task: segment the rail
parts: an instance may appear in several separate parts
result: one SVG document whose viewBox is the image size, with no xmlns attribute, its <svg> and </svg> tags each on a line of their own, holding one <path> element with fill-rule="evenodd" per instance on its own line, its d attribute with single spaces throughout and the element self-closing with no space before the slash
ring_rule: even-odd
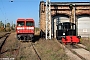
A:
<svg viewBox="0 0 90 60">
<path fill-rule="evenodd" d="M 1 37 L 0 38 L 0 53 L 1 55 L 1 50 L 3 46 L 4 45 L 6 40 L 10 34 L 11 33 L 7 33 Z"/>
</svg>

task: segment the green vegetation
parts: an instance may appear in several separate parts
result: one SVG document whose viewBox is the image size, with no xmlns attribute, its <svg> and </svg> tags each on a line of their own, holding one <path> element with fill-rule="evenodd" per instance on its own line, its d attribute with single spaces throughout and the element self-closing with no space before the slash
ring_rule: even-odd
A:
<svg viewBox="0 0 90 60">
<path fill-rule="evenodd" d="M 15 24 L 12 24 L 12 25 L 9 23 L 4 24 L 1 20 L 0 23 L 0 32 L 8 31 L 6 32 L 10 31 L 15 30 Z"/>
<path fill-rule="evenodd" d="M 39 29 L 38 27 L 35 27 L 35 30 L 36 32 L 40 30 Z"/>
<path fill-rule="evenodd" d="M 48 41 L 44 40 L 39 40 L 39 42 L 35 45 L 37 50 L 38 50 L 40 57 L 42 57 L 41 60 L 69 60 L 69 58 L 66 54 L 63 48 L 60 47 L 55 41 L 51 40 L 46 40 Z"/>
<path fill-rule="evenodd" d="M 81 38 L 80 42 L 88 48 L 86 49 L 90 51 L 90 38 Z"/>
<path fill-rule="evenodd" d="M 38 35 L 40 34 L 39 29 L 38 27 L 35 27 L 35 34 Z"/>
<path fill-rule="evenodd" d="M 20 56 L 20 60 L 25 60 L 26 58 L 26 56 Z"/>
</svg>

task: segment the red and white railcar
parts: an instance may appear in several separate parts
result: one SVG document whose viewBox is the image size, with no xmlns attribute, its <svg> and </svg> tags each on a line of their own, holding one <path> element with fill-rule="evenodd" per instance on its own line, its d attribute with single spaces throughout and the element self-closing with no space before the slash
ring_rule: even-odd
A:
<svg viewBox="0 0 90 60">
<path fill-rule="evenodd" d="M 19 18 L 18 20 L 17 18 L 17 27 L 16 25 L 17 38 L 20 40 L 33 40 L 34 38 L 35 28 L 35 24 L 34 20 L 30 18 L 26 19 Z"/>
</svg>

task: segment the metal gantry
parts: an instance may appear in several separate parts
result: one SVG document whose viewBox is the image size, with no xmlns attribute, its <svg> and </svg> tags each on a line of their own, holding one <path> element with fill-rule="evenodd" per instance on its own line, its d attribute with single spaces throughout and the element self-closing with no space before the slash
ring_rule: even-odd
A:
<svg viewBox="0 0 90 60">
<path fill-rule="evenodd" d="M 51 7 L 50 9 L 51 5 L 50 0 L 46 0 L 46 40 L 49 39 L 51 39 Z"/>
</svg>

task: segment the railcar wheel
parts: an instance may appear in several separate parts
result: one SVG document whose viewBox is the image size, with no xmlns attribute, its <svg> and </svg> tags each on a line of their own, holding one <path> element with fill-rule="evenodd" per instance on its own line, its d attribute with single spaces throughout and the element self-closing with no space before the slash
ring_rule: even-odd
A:
<svg viewBox="0 0 90 60">
<path fill-rule="evenodd" d="M 17 39 L 20 40 L 20 36 L 19 38 L 17 34 Z"/>
<path fill-rule="evenodd" d="M 33 37 L 31 37 L 31 41 L 33 41 Z"/>
</svg>

